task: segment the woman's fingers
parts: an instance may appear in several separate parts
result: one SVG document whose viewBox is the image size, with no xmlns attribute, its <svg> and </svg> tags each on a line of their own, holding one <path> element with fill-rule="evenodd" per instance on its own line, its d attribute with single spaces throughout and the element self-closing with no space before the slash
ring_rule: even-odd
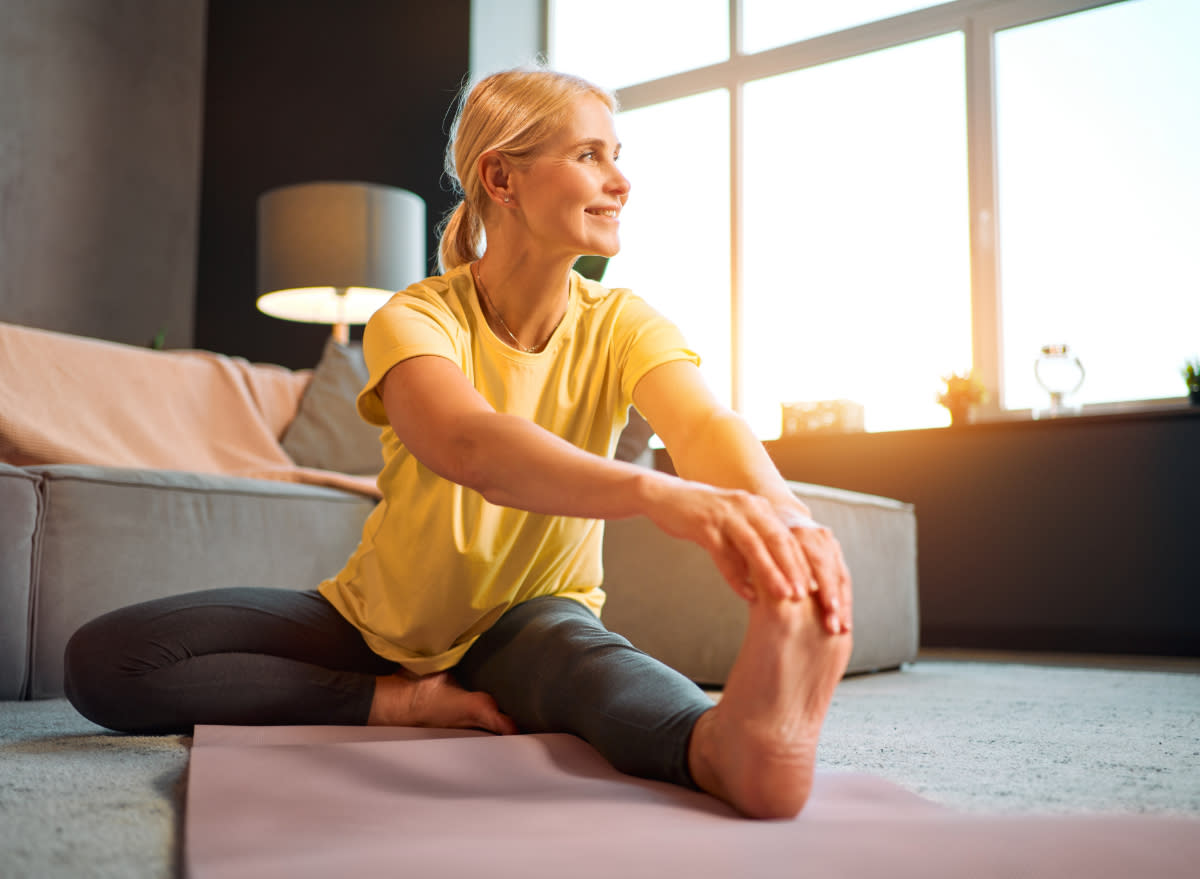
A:
<svg viewBox="0 0 1200 879">
<path fill-rule="evenodd" d="M 843 557 L 840 544 L 835 541 L 840 572 L 839 587 L 842 609 L 841 613 L 844 631 L 849 632 L 853 627 L 853 592 L 851 575 Z"/>
<path fill-rule="evenodd" d="M 768 502 L 743 492 L 739 494 L 737 506 L 740 517 L 731 523 L 729 532 L 736 548 L 742 555 L 752 583 L 768 596 L 777 600 L 799 600 L 803 598 L 805 585 L 811 577 L 809 566 L 795 539 Z"/>
<path fill-rule="evenodd" d="M 792 532 L 803 551 L 811 571 L 810 589 L 815 595 L 823 610 L 827 629 L 834 634 L 850 631 L 852 624 L 851 580 L 843 558 L 840 545 L 829 529 L 813 523 L 794 526 Z"/>
<path fill-rule="evenodd" d="M 750 602 L 760 595 L 776 600 L 804 600 L 810 592 L 817 596 L 831 633 L 849 630 L 849 577 L 842 560 L 840 547 L 829 530 L 808 517 L 802 507 L 778 508 L 765 498 L 744 491 L 719 489 L 691 484 L 682 492 L 674 495 L 656 520 L 668 533 L 694 541 L 707 550 L 722 575 L 738 595 Z"/>
<path fill-rule="evenodd" d="M 742 552 L 751 583 L 762 592 L 780 600 L 800 600 L 811 593 L 821 606 L 826 629 L 832 634 L 848 633 L 852 627 L 852 591 L 850 574 L 845 564 L 840 544 L 829 529 L 796 510 L 789 509 L 781 513 L 762 498 L 751 497 L 744 507 L 745 527 L 734 530 L 738 537 L 737 548 Z"/>
<path fill-rule="evenodd" d="M 730 509 L 720 528 L 721 538 L 716 552 L 709 548 L 715 559 L 720 555 L 728 555 L 728 559 L 718 562 L 719 568 L 740 595 L 750 599 L 745 587 L 774 600 L 803 600 L 816 577 L 811 563 L 788 523 L 767 500 L 744 492 L 732 492 L 730 499 Z M 725 570 L 740 572 L 736 577 Z"/>
<path fill-rule="evenodd" d="M 753 576 L 749 571 L 744 563 L 741 553 L 730 545 L 719 549 L 710 550 L 710 554 L 719 572 L 738 596 L 750 603 L 757 599 L 757 591 Z"/>
</svg>

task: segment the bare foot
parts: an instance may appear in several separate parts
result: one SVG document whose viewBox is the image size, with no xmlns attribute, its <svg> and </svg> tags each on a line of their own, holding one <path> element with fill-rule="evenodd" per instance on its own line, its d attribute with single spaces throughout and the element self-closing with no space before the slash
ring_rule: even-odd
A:
<svg viewBox="0 0 1200 879">
<path fill-rule="evenodd" d="M 375 692 L 367 723 L 371 725 L 453 728 L 477 728 L 500 734 L 513 734 L 519 731 L 512 719 L 502 713 L 491 696 L 482 692 L 471 692 L 464 689 L 446 672 L 421 676 L 402 670 L 395 674 L 377 678 Z"/>
<path fill-rule="evenodd" d="M 698 786 L 727 802 L 751 818 L 791 818 L 801 811 L 810 793 L 820 732 L 835 688 L 844 673 L 853 644 L 850 633 L 833 635 L 822 625 L 817 601 L 771 601 L 761 596 L 750 605 L 750 617 L 743 643 L 718 705 L 699 718 L 689 746 L 689 765 Z"/>
</svg>

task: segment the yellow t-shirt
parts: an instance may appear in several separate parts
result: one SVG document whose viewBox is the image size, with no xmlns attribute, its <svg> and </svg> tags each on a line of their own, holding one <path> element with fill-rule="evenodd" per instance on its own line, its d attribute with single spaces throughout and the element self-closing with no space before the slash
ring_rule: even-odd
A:
<svg viewBox="0 0 1200 879">
<path fill-rule="evenodd" d="M 551 593 L 578 600 L 598 614 L 602 605 L 602 521 L 538 514 L 488 503 L 480 494 L 434 474 L 409 452 L 389 426 L 376 386 L 393 365 L 417 355 L 436 355 L 452 360 L 497 411 L 523 416 L 590 453 L 612 457 L 638 381 L 654 367 L 676 359 L 699 361 L 675 326 L 626 289 L 608 289 L 572 273 L 567 314 L 541 354 L 527 354 L 508 347 L 495 336 L 482 315 L 468 266 L 461 266 L 399 292 L 370 319 L 363 338 L 369 381 L 356 402 L 361 416 L 382 428 L 384 465 L 377 482 L 384 497 L 366 521 L 361 542 L 339 575 L 322 583 L 319 590 L 360 631 L 371 649 L 421 675 L 454 666 L 472 643 L 515 603 Z"/>
</svg>

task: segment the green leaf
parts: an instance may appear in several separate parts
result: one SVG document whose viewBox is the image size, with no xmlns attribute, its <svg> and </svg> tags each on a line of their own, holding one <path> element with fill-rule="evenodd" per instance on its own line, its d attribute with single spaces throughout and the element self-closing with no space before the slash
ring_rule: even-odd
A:
<svg viewBox="0 0 1200 879">
<path fill-rule="evenodd" d="M 585 277 L 591 280 L 599 282 L 602 278 L 606 270 L 609 259 L 607 257 L 595 255 L 586 255 L 578 258 L 573 267 L 578 272 Z"/>
</svg>

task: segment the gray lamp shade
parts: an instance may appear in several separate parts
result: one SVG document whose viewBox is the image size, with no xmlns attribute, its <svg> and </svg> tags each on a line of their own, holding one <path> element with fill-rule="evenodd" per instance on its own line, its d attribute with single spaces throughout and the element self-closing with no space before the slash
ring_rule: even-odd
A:
<svg viewBox="0 0 1200 879">
<path fill-rule="evenodd" d="M 401 188 L 357 182 L 312 182 L 277 188 L 260 195 L 258 206 L 258 309 L 284 319 L 341 325 L 362 323 L 395 292 L 426 276 L 425 205 L 420 197 Z"/>
</svg>

